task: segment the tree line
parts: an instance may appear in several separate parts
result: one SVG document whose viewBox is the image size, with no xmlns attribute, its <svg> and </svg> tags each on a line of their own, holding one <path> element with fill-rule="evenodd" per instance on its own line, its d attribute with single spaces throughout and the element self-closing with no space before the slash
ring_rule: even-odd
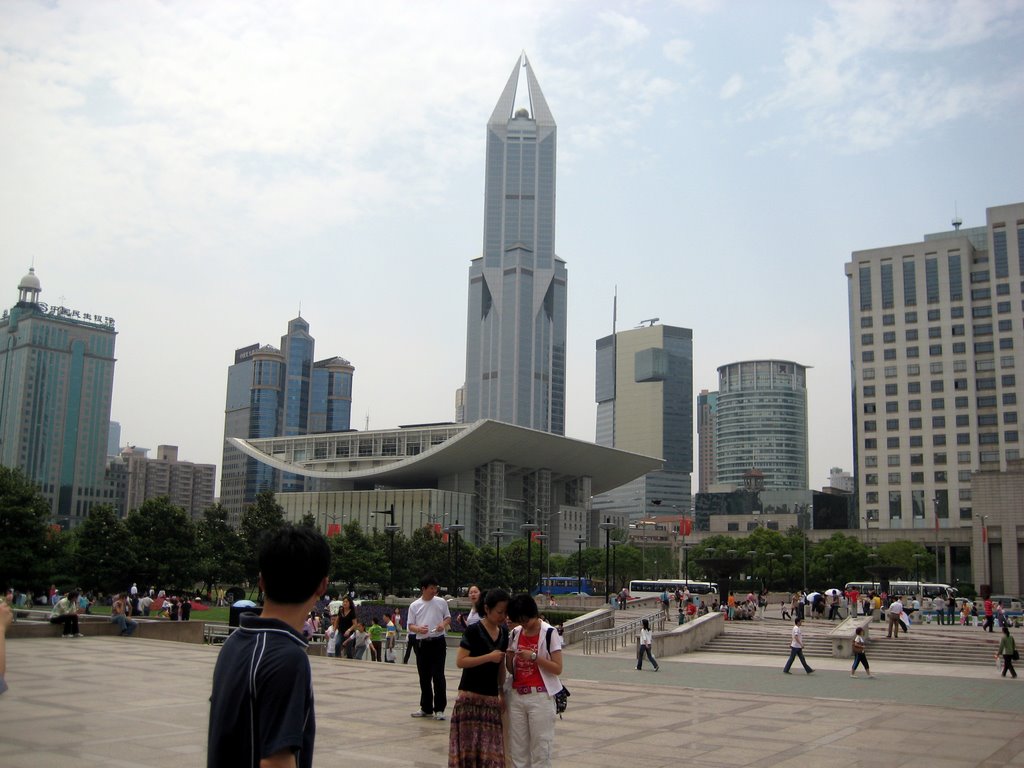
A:
<svg viewBox="0 0 1024 768">
<path fill-rule="evenodd" d="M 52 583 L 63 589 L 74 587 L 107 594 L 127 589 L 133 582 L 144 588 L 212 590 L 215 586 L 254 585 L 258 576 L 257 553 L 262 536 L 284 524 L 284 512 L 271 491 L 262 492 L 244 514 L 237 530 L 228 523 L 226 511 L 219 505 L 211 506 L 196 521 L 165 497 L 148 500 L 121 520 L 110 505 L 98 505 L 74 530 L 58 530 L 49 525 L 49 504 L 21 471 L 0 467 L 0 586 L 40 593 Z M 514 589 L 536 588 L 542 575 L 581 576 L 603 584 L 607 557 L 613 554 L 612 589 L 620 589 L 633 579 L 675 578 L 682 572 L 677 548 L 629 543 L 624 530 L 613 531 L 614 553 L 599 545 L 565 555 L 550 552 L 540 543 L 519 537 L 503 546 L 479 545 L 423 527 L 406 536 L 404 532 L 365 531 L 354 521 L 328 540 L 333 551 L 331 581 L 345 589 L 411 594 L 423 573 L 433 573 L 449 591 L 475 583 L 485 587 L 499 585 Z M 816 545 L 805 540 L 805 533 L 794 527 L 785 533 L 758 528 L 746 537 L 711 536 L 689 549 L 684 561 L 690 580 L 714 580 L 701 563 L 710 558 L 735 557 L 748 559 L 740 578 L 752 588 L 789 589 L 802 587 L 805 556 L 809 586 L 824 588 L 870 578 L 864 567 L 874 564 L 896 565 L 905 579 L 934 572 L 934 557 L 922 545 L 901 541 L 870 548 L 841 532 Z M 300 523 L 315 528 L 316 520 L 308 513 Z M 736 588 L 747 588 L 735 579 Z"/>
</svg>

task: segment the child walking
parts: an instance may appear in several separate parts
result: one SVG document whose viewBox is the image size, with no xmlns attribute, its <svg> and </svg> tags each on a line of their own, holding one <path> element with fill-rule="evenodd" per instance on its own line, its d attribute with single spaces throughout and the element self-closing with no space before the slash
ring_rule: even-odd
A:
<svg viewBox="0 0 1024 768">
<path fill-rule="evenodd" d="M 869 667 L 868 661 L 865 654 L 866 644 L 862 627 L 857 627 L 855 631 L 855 636 L 853 640 L 853 649 L 854 659 L 851 671 L 851 677 L 855 677 L 858 666 L 862 665 L 868 677 L 872 677 Z"/>
<path fill-rule="evenodd" d="M 637 670 L 641 670 L 643 659 L 645 654 L 653 666 L 655 671 L 659 671 L 659 666 L 651 651 L 652 643 L 652 634 L 648 619 L 643 619 L 639 639 L 637 658 Z"/>
</svg>

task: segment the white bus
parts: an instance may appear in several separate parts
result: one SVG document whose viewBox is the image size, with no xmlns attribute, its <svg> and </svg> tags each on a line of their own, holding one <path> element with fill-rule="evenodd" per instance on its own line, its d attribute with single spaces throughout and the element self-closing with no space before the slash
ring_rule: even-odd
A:
<svg viewBox="0 0 1024 768">
<path fill-rule="evenodd" d="M 691 595 L 699 595 L 718 594 L 717 583 L 695 581 L 677 580 L 632 580 L 629 584 L 629 592 L 631 597 L 637 598 L 655 596 L 660 596 L 663 591 L 667 591 L 673 600 L 676 590 L 684 591 L 689 588 Z"/>
<path fill-rule="evenodd" d="M 889 581 L 889 595 L 905 596 L 916 595 L 928 598 L 955 596 L 958 590 L 947 584 L 941 583 L 909 581 Z M 879 582 L 849 582 L 844 586 L 847 592 L 855 588 L 862 595 L 866 595 L 872 591 L 877 591 L 881 588 Z"/>
</svg>

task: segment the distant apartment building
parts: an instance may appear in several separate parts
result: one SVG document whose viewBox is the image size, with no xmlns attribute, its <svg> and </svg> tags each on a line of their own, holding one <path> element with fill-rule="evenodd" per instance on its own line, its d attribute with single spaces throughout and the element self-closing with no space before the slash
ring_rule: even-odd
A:
<svg viewBox="0 0 1024 768">
<path fill-rule="evenodd" d="M 716 482 L 715 465 L 715 447 L 718 393 L 702 389 L 697 399 L 697 412 L 698 454 L 698 493 L 707 493 Z"/>
<path fill-rule="evenodd" d="M 957 220 L 953 230 L 924 236 L 923 241 L 854 252 L 844 271 L 848 279 L 851 363 L 854 406 L 853 433 L 857 501 L 862 523 L 871 528 L 894 529 L 971 527 L 976 518 L 972 478 L 1004 471 L 1021 456 L 1020 424 L 1024 410 L 1016 379 L 1018 367 L 1024 367 L 1024 202 L 986 209 L 986 225 L 962 230 Z"/>
<path fill-rule="evenodd" d="M 346 431 L 350 428 L 352 389 L 354 368 L 348 360 L 337 356 L 314 362 L 315 343 L 305 319 L 298 317 L 290 321 L 280 347 L 255 344 L 236 350 L 233 364 L 228 368 L 221 488 L 221 503 L 234 524 L 238 523 L 245 508 L 253 502 L 260 491 L 293 492 L 312 490 L 314 481 L 255 460 L 228 443 L 227 438 L 253 439 Z"/>
<path fill-rule="evenodd" d="M 840 492 L 853 494 L 855 490 L 854 478 L 852 474 L 843 470 L 839 467 L 832 467 L 830 470 L 828 489 L 834 490 Z"/>
<path fill-rule="evenodd" d="M 216 466 L 212 464 L 198 464 L 178 460 L 178 446 L 159 445 L 153 458 L 147 456 L 148 450 L 128 446 L 121 453 L 121 459 L 126 468 L 125 511 L 129 513 L 139 508 L 146 500 L 167 496 L 172 504 L 183 509 L 194 519 L 200 518 L 204 510 L 213 505 Z"/>
<path fill-rule="evenodd" d="M 691 477 L 693 466 L 693 446 L 692 329 L 653 324 L 601 338 L 596 343 L 597 444 L 663 459 L 663 468 L 645 474 L 623 486 L 594 497 L 591 508 L 603 519 L 614 513 L 627 518 L 643 518 L 655 514 L 671 513 L 671 508 L 688 515 L 691 507 Z"/>
<path fill-rule="evenodd" d="M 114 368 L 115 329 L 112 317 L 40 302 L 41 282 L 31 268 L 18 285 L 18 302 L 0 318 L 0 465 L 21 469 L 40 490 L 50 506 L 51 521 L 64 528 L 74 527 L 87 517 L 94 504 L 115 503 L 115 492 L 106 473 Z"/>
<path fill-rule="evenodd" d="M 792 361 L 768 359 L 737 362 L 718 367 L 719 380 L 714 453 L 716 483 L 743 487 L 750 471 L 755 470 L 763 475 L 763 488 L 768 491 L 807 491 L 809 487 L 806 367 Z"/>
</svg>

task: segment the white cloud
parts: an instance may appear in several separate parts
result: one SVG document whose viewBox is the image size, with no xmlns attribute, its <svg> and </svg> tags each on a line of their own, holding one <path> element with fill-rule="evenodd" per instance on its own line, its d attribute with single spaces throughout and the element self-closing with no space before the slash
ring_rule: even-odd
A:
<svg viewBox="0 0 1024 768">
<path fill-rule="evenodd" d="M 597 16 L 612 34 L 612 43 L 618 47 L 626 47 L 635 45 L 644 41 L 649 35 L 649 30 L 645 25 L 635 18 L 626 16 L 614 11 L 603 11 Z"/>
<path fill-rule="evenodd" d="M 731 99 L 735 96 L 742 90 L 744 83 L 742 76 L 737 73 L 733 73 L 726 81 L 720 89 L 719 95 L 722 100 L 727 100 Z"/>
<path fill-rule="evenodd" d="M 689 40 L 678 38 L 669 41 L 664 44 L 662 50 L 666 59 L 676 64 L 682 65 L 688 63 L 693 51 L 693 44 Z"/>
<path fill-rule="evenodd" d="M 1020 98 L 1024 69 L 1020 57 L 1009 64 L 999 82 L 968 72 L 971 59 L 960 56 L 960 52 L 1007 34 L 1017 34 L 1021 1 L 986 2 L 979 0 L 950 0 L 928 3 L 894 3 L 887 0 L 835 0 L 825 17 L 814 20 L 809 34 L 791 37 L 784 50 L 781 87 L 768 95 L 756 109 L 762 116 L 794 111 L 803 117 L 804 137 L 834 142 L 854 150 L 876 149 L 896 142 L 915 131 L 925 130 Z"/>
</svg>

